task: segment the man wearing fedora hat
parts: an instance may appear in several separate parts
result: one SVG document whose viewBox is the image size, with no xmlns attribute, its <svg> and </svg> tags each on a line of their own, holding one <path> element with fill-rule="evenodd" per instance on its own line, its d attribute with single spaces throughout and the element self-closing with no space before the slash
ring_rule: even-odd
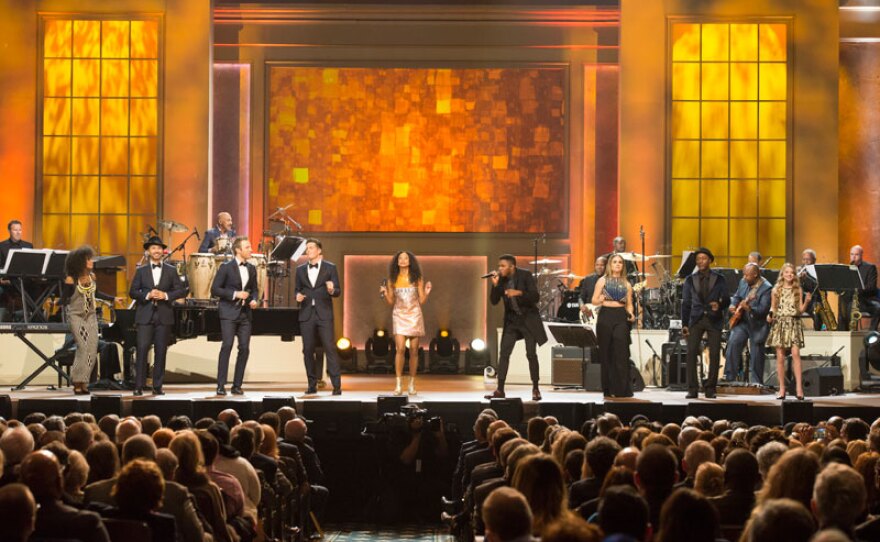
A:
<svg viewBox="0 0 880 542">
<path fill-rule="evenodd" d="M 724 323 L 725 312 L 730 303 L 730 298 L 725 278 L 719 273 L 710 269 L 715 257 L 709 249 L 702 247 L 695 251 L 696 271 L 685 279 L 682 294 L 682 335 L 687 338 L 687 383 L 688 389 L 687 398 L 697 398 L 700 384 L 697 374 L 697 359 L 703 336 L 707 335 L 710 362 L 709 373 L 705 388 L 705 398 L 715 398 L 720 361 L 721 336 Z"/>
<path fill-rule="evenodd" d="M 150 261 L 137 269 L 131 284 L 129 295 L 136 303 L 135 323 L 137 327 L 137 352 L 134 396 L 142 396 L 146 378 L 146 359 L 150 348 L 154 347 L 154 357 L 152 390 L 154 395 L 164 395 L 162 388 L 167 350 L 171 335 L 171 329 L 174 322 L 173 301 L 186 296 L 189 289 L 179 276 L 174 266 L 163 263 L 164 252 L 167 247 L 158 236 L 153 236 L 144 243 L 143 247 L 148 253 Z"/>
</svg>

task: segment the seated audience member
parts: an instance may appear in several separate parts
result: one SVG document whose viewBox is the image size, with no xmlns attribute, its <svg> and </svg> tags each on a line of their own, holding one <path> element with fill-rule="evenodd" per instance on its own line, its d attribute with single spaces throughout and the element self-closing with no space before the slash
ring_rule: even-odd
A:
<svg viewBox="0 0 880 542">
<path fill-rule="evenodd" d="M 529 442 L 540 447 L 543 443 L 544 433 L 549 425 L 544 418 L 537 416 L 528 420 L 526 437 Z"/>
<path fill-rule="evenodd" d="M 541 542 L 601 542 L 603 539 L 603 532 L 596 526 L 578 517 L 565 520 L 558 520 L 544 529 L 541 538 Z"/>
<path fill-rule="evenodd" d="M 241 423 L 241 420 L 237 412 L 233 409 L 225 409 L 219 413 L 217 417 L 217 420 L 226 424 L 230 431 Z"/>
<path fill-rule="evenodd" d="M 727 457 L 724 464 L 724 491 L 721 495 L 711 498 L 710 501 L 718 511 L 721 525 L 743 525 L 749 517 L 755 503 L 755 490 L 761 478 L 758 469 L 758 461 L 752 453 L 745 449 L 734 449 Z"/>
<path fill-rule="evenodd" d="M 259 451 L 263 443 L 265 436 L 262 426 L 257 422 L 253 420 L 249 420 L 233 430 L 232 435 L 231 445 L 237 449 L 242 456 L 246 459 L 257 469 L 263 471 L 266 479 L 269 483 L 274 483 L 278 466 L 277 463 L 277 458 L 271 457 Z M 247 433 L 240 433 L 242 428 L 246 428 L 252 432 L 252 439 L 245 438 Z"/>
<path fill-rule="evenodd" d="M 30 431 L 23 426 L 9 428 L 0 435 L 0 452 L 2 452 L 5 459 L 2 479 L 0 477 L 0 485 L 3 485 L 14 482 L 19 481 L 19 468 L 20 464 L 35 448 L 34 438 Z"/>
<path fill-rule="evenodd" d="M 628 486 L 636 488 L 634 476 L 634 471 L 622 466 L 614 466 L 606 475 L 597 497 L 579 506 L 576 510 L 577 514 L 584 519 L 591 521 L 593 517 L 596 513 L 605 493 L 609 488 L 617 486 Z"/>
<path fill-rule="evenodd" d="M 838 463 L 847 466 L 852 466 L 850 458 L 844 447 L 835 445 L 831 443 L 824 449 L 820 459 L 820 464 L 822 468 L 832 463 Z"/>
<path fill-rule="evenodd" d="M 483 534 L 483 529 L 481 509 L 486 497 L 499 487 L 509 485 L 509 480 L 506 476 L 510 456 L 519 448 L 525 446 L 533 446 L 525 438 L 515 438 L 504 443 L 501 447 L 499 454 L 499 461 L 502 471 L 502 476 L 488 479 L 483 482 L 473 490 L 473 494 L 471 500 L 473 503 L 473 514 L 474 530 L 476 534 Z"/>
<path fill-rule="evenodd" d="M 869 514 L 876 514 L 878 509 L 878 488 L 875 474 L 877 465 L 880 460 L 880 453 L 873 452 L 867 452 L 858 457 L 854 464 L 854 468 L 863 478 L 866 491 L 866 508 Z"/>
<path fill-rule="evenodd" d="M 551 454 L 558 464 L 564 465 L 566 455 L 573 450 L 584 450 L 587 444 L 586 439 L 579 433 L 575 431 L 569 431 L 555 442 L 551 450 Z"/>
<path fill-rule="evenodd" d="M 563 465 L 566 484 L 569 488 L 575 481 L 579 481 L 582 475 L 584 459 L 585 454 L 583 449 L 579 449 L 577 450 L 571 450 L 566 456 Z"/>
<path fill-rule="evenodd" d="M 160 469 L 166 482 L 166 487 L 175 479 L 178 463 L 177 457 L 167 448 L 161 448 L 157 450 L 156 457 L 156 462 Z"/>
<path fill-rule="evenodd" d="M 676 486 L 694 489 L 695 478 L 697 469 L 704 463 L 709 462 L 715 462 L 715 452 L 713 447 L 707 442 L 703 440 L 696 440 L 687 446 L 684 453 L 684 458 L 682 461 L 682 469 L 686 474 L 686 478 Z"/>
<path fill-rule="evenodd" d="M 245 515 L 249 517 L 256 523 L 257 519 L 257 511 L 261 498 L 261 486 L 256 471 L 247 459 L 243 458 L 237 450 L 230 445 L 231 437 L 229 427 L 223 422 L 217 422 L 207 429 L 218 440 L 218 455 L 213 465 L 214 470 L 227 473 L 235 477 L 241 486 L 244 494 Z M 251 431 L 247 430 L 252 436 Z"/>
<path fill-rule="evenodd" d="M 178 466 L 175 481 L 186 487 L 195 499 L 198 511 L 205 519 L 210 527 L 214 540 L 220 542 L 232 542 L 235 538 L 231 529 L 226 524 L 227 517 L 223 499 L 219 487 L 211 481 L 206 472 L 200 439 L 192 431 L 186 430 L 177 434 L 169 446 L 169 450 L 178 458 Z"/>
<path fill-rule="evenodd" d="M 659 532 L 660 524 L 660 514 L 662 506 L 672 492 L 674 486 L 677 481 L 678 474 L 675 455 L 665 446 L 657 444 L 647 446 L 640 454 L 637 464 L 635 479 L 638 489 L 647 502 L 649 507 L 651 522 L 655 532 Z"/>
<path fill-rule="evenodd" d="M 786 445 L 779 442 L 774 441 L 766 444 L 759 448 L 756 454 L 759 467 L 759 471 L 762 479 L 764 480 L 768 477 L 770 469 L 789 448 Z"/>
<path fill-rule="evenodd" d="M 119 456 L 115 445 L 109 441 L 97 442 L 88 449 L 85 455 L 87 461 L 89 465 L 89 476 L 87 482 L 87 486 L 100 481 L 115 478 L 119 470 L 120 466 Z"/>
<path fill-rule="evenodd" d="M 816 530 L 815 522 L 813 517 L 805 506 L 799 502 L 788 498 L 770 499 L 756 508 L 745 529 L 742 540 L 744 542 L 763 542 L 767 541 L 780 542 L 807 542 L 811 540 Z"/>
<path fill-rule="evenodd" d="M 628 536 L 637 541 L 649 542 L 653 535 L 649 521 L 649 511 L 647 502 L 633 487 L 623 485 L 608 488 L 599 504 L 597 522 L 606 536 L 619 535 Z"/>
<path fill-rule="evenodd" d="M 532 532 L 539 536 L 545 527 L 558 520 L 568 520 L 575 516 L 567 508 L 566 488 L 561 468 L 549 454 L 536 454 L 523 459 L 518 465 L 511 485 L 525 496 L 533 515 Z"/>
<path fill-rule="evenodd" d="M 36 502 L 33 495 L 26 485 L 18 483 L 12 483 L 0 488 L 0 505 L 4 518 L 0 523 L 0 540 L 11 542 L 24 542 L 28 540 L 35 527 L 36 513 Z"/>
<path fill-rule="evenodd" d="M 636 468 L 637 461 L 641 448 L 636 448 L 631 446 L 622 449 L 616 456 L 614 460 L 614 466 L 622 466 L 627 468 L 634 472 Z"/>
<path fill-rule="evenodd" d="M 864 421 L 862 419 L 853 417 L 845 420 L 840 431 L 840 436 L 848 443 L 857 440 L 866 440 L 870 432 L 870 426 Z"/>
<path fill-rule="evenodd" d="M 296 448 L 307 476 L 307 483 L 309 502 L 311 508 L 320 521 L 323 515 L 329 496 L 329 491 L 324 485 L 324 474 L 317 454 L 312 446 L 308 442 L 307 436 L 308 428 L 304 421 L 300 418 L 292 418 L 284 424 L 284 442 L 279 446 L 283 448 L 292 446 Z"/>
<path fill-rule="evenodd" d="M 485 500 L 482 511 L 482 517 L 485 528 L 485 542 L 529 542 L 531 538 L 533 517 L 526 498 L 518 490 L 508 487 L 502 487 L 493 491 Z"/>
<path fill-rule="evenodd" d="M 150 529 L 153 542 L 178 541 L 174 517 L 168 514 L 158 512 L 165 490 L 165 481 L 155 462 L 136 459 L 125 465 L 116 480 L 112 493 L 117 508 L 105 511 L 105 517 L 144 522 Z"/>
<path fill-rule="evenodd" d="M 115 441 L 117 445 L 121 447 L 128 438 L 141 433 L 141 424 L 136 418 L 130 417 L 121 421 L 116 428 L 116 436 Z"/>
<path fill-rule="evenodd" d="M 21 482 L 28 486 L 39 506 L 37 513 L 33 537 L 48 539 L 78 539 L 84 542 L 109 542 L 108 534 L 99 516 L 93 512 L 77 509 L 64 504 L 61 500 L 63 491 L 61 470 L 57 457 L 49 451 L 37 451 L 30 454 L 22 461 L 20 471 Z"/>
<path fill-rule="evenodd" d="M 839 529 L 851 538 L 855 538 L 854 530 L 859 521 L 864 520 L 866 504 L 866 497 L 864 483 L 860 475 L 852 468 L 836 463 L 830 463 L 817 475 L 813 491 L 812 509 L 821 530 L 833 528 Z"/>
<path fill-rule="evenodd" d="M 570 508 L 576 508 L 590 500 L 596 498 L 607 474 L 614 464 L 616 456 L 621 450 L 620 444 L 606 437 L 597 437 L 588 443 L 584 452 L 584 458 L 582 479 L 575 482 L 570 486 L 569 503 Z"/>
<path fill-rule="evenodd" d="M 85 454 L 94 441 L 94 433 L 90 424 L 81 421 L 76 422 L 69 426 L 65 435 L 65 443 L 69 449 Z"/>
<path fill-rule="evenodd" d="M 697 470 L 694 484 L 694 488 L 698 493 L 707 498 L 715 497 L 721 495 L 724 490 L 724 471 L 722 467 L 713 462 L 705 462 Z"/>
<path fill-rule="evenodd" d="M 770 499 L 789 498 L 796 500 L 809 509 L 813 491 L 813 485 L 820 468 L 819 461 L 812 453 L 803 448 L 786 451 L 773 466 L 764 482 L 763 486 L 757 494 L 757 503 L 762 504 Z"/>
<path fill-rule="evenodd" d="M 155 444 L 157 449 L 167 448 L 171 441 L 174 437 L 174 432 L 167 428 L 162 428 L 152 433 L 152 438 Z"/>
<path fill-rule="evenodd" d="M 67 465 L 63 472 L 64 480 L 64 494 L 68 497 L 75 503 L 82 504 L 84 495 L 83 489 L 88 479 L 89 471 L 89 466 L 84 456 L 78 450 L 70 450 L 67 460 Z"/>
<path fill-rule="evenodd" d="M 656 540 L 660 542 L 703 542 L 715 540 L 720 535 L 720 526 L 717 512 L 705 497 L 690 489 L 680 488 L 672 493 L 662 508 L 659 531 Z"/>
<path fill-rule="evenodd" d="M 264 424 L 259 425 L 262 429 L 264 437 L 259 448 L 260 453 L 268 457 L 277 461 L 280 455 L 278 446 L 277 435 L 274 429 L 270 425 Z"/>
<path fill-rule="evenodd" d="M 157 431 L 162 428 L 162 424 L 160 418 L 155 415 L 148 415 L 141 418 L 141 432 L 147 436 L 151 436 Z"/>
<path fill-rule="evenodd" d="M 215 437 L 205 430 L 197 430 L 196 434 L 199 440 L 204 460 L 204 470 L 208 476 L 220 489 L 226 509 L 227 521 L 243 515 L 245 498 L 244 492 L 238 480 L 230 474 L 216 470 L 214 466 L 219 452 L 219 445 Z"/>
</svg>

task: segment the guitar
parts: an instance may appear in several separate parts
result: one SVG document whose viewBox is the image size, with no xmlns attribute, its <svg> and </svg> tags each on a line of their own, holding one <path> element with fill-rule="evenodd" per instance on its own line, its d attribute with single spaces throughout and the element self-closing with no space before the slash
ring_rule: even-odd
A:
<svg viewBox="0 0 880 542">
<path fill-rule="evenodd" d="M 599 310 L 603 307 L 600 305 L 595 305 L 591 303 L 585 303 L 579 300 L 579 309 L 587 306 L 588 311 L 579 310 L 580 319 L 581 324 L 585 327 L 591 328 L 595 328 Z"/>
<path fill-rule="evenodd" d="M 747 306 L 756 299 L 757 292 L 757 288 L 754 288 L 749 294 L 746 299 L 741 301 L 737 306 L 736 310 L 729 320 L 728 325 L 728 329 L 731 329 L 739 323 L 745 313 L 745 307 Z"/>
</svg>

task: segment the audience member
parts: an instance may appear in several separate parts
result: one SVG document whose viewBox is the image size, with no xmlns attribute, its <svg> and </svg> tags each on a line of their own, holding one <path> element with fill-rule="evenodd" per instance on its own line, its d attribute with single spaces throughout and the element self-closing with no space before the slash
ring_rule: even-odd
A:
<svg viewBox="0 0 880 542">
<path fill-rule="evenodd" d="M 19 467 L 21 463 L 34 449 L 35 444 L 33 436 L 27 428 L 23 426 L 9 428 L 0 435 L 0 449 L 5 459 L 3 475 L 0 479 L 0 485 L 5 485 L 14 482 L 19 481 Z"/>
<path fill-rule="evenodd" d="M 544 528 L 558 520 L 566 520 L 574 516 L 567 509 L 566 489 L 561 468 L 549 454 L 538 454 L 526 458 L 518 465 L 511 485 L 525 496 L 533 515 L 533 521 L 532 530 L 534 535 L 540 535 Z"/>
<path fill-rule="evenodd" d="M 766 479 L 769 474 L 770 469 L 789 448 L 784 444 L 774 441 L 766 444 L 757 450 L 756 456 L 760 474 L 762 479 Z"/>
<path fill-rule="evenodd" d="M 762 504 L 770 499 L 787 498 L 794 499 L 809 508 L 812 497 L 814 483 L 820 467 L 818 459 L 810 452 L 804 448 L 787 450 L 771 468 L 757 497 L 757 503 Z"/>
<path fill-rule="evenodd" d="M 89 465 L 89 476 L 86 484 L 91 484 L 104 480 L 115 478 L 120 467 L 120 461 L 116 446 L 110 441 L 95 442 L 86 452 L 85 457 Z"/>
<path fill-rule="evenodd" d="M 696 472 L 700 465 L 707 462 L 715 462 L 715 451 L 709 443 L 703 440 L 695 440 L 685 448 L 684 457 L 682 464 L 682 469 L 686 474 L 686 478 L 678 484 L 679 487 L 694 488 Z"/>
<path fill-rule="evenodd" d="M 126 463 L 115 482 L 112 494 L 118 509 L 105 512 L 106 517 L 144 522 L 149 528 L 154 542 L 177 541 L 177 536 L 174 517 L 158 511 L 165 492 L 165 482 L 157 465 L 151 461 L 136 459 Z"/>
<path fill-rule="evenodd" d="M 724 492 L 724 468 L 713 462 L 705 462 L 699 466 L 696 473 L 694 485 L 694 489 L 701 495 L 707 498 L 719 496 Z"/>
<path fill-rule="evenodd" d="M 82 421 L 73 423 L 69 426 L 65 435 L 65 444 L 72 450 L 76 450 L 84 455 L 94 441 L 94 433 L 91 425 Z"/>
<path fill-rule="evenodd" d="M 719 496 L 710 498 L 710 502 L 714 505 L 719 514 L 720 525 L 743 525 L 749 517 L 755 503 L 755 489 L 761 479 L 757 460 L 751 452 L 745 449 L 735 449 L 728 454 L 724 464 L 724 492 Z"/>
<path fill-rule="evenodd" d="M 614 464 L 615 458 L 622 449 L 618 443 L 606 437 L 597 437 L 587 444 L 584 454 L 583 472 L 582 479 L 573 483 L 570 488 L 569 499 L 569 507 L 575 508 L 597 497 L 605 477 Z"/>
<path fill-rule="evenodd" d="M 572 518 L 558 520 L 546 527 L 541 536 L 541 542 L 601 542 L 603 538 L 603 534 L 600 528 L 595 525 L 591 524 L 580 518 L 576 517 Z"/>
<path fill-rule="evenodd" d="M 657 542 L 700 542 L 711 541 L 719 537 L 720 527 L 717 512 L 707 499 L 695 491 L 685 488 L 681 488 L 671 494 L 662 508 L 658 533 L 656 538 Z"/>
<path fill-rule="evenodd" d="M 859 521 L 864 519 L 866 504 L 866 495 L 863 481 L 859 473 L 852 468 L 838 463 L 830 463 L 816 477 L 811 504 L 813 512 L 817 519 L 820 529 L 837 528 L 851 538 L 855 538 L 854 530 Z"/>
<path fill-rule="evenodd" d="M 816 531 L 816 527 L 813 517 L 803 504 L 795 500 L 787 498 L 768 499 L 755 510 L 745 530 L 742 540 L 744 542 L 808 542 Z"/>
<path fill-rule="evenodd" d="M 648 504 L 635 488 L 623 485 L 608 488 L 599 504 L 597 522 L 606 536 L 619 535 L 626 535 L 637 541 L 650 541 L 652 537 Z"/>
<path fill-rule="evenodd" d="M 667 447 L 661 445 L 653 444 L 642 450 L 638 459 L 635 478 L 636 484 L 649 506 L 651 524 L 657 532 L 660 527 L 660 514 L 664 503 L 671 493 L 678 477 L 675 457 Z"/>
<path fill-rule="evenodd" d="M 524 495 L 515 489 L 508 487 L 502 487 L 495 490 L 487 497 L 482 510 L 482 517 L 485 528 L 485 542 L 527 542 L 531 538 L 533 518 L 529 505 Z"/>
<path fill-rule="evenodd" d="M 35 527 L 36 513 L 37 509 L 35 499 L 28 487 L 19 483 L 11 483 L 0 488 L 0 508 L 3 512 L 4 519 L 0 523 L 0 540 L 11 542 L 24 542 L 28 540 Z"/>
</svg>

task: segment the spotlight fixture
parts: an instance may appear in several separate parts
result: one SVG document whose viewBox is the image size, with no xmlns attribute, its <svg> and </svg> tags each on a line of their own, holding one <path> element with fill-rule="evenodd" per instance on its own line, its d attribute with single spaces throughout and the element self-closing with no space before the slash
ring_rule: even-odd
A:
<svg viewBox="0 0 880 542">
<path fill-rule="evenodd" d="M 396 350 L 395 346 L 384 329 L 376 328 L 371 337 L 367 339 L 364 349 L 367 363 L 367 372 L 372 373 L 389 373 L 393 372 L 393 362 Z"/>
<path fill-rule="evenodd" d="M 876 391 L 880 386 L 880 375 L 873 374 L 870 369 L 873 368 L 875 372 L 880 372 L 880 333 L 873 331 L 864 336 L 864 349 L 859 356 L 860 382 L 860 391 Z"/>
<path fill-rule="evenodd" d="M 479 338 L 476 338 L 471 341 L 469 346 L 465 353 L 465 373 L 477 375 L 483 374 L 485 368 L 491 365 L 491 358 L 490 353 L 484 340 Z"/>
<path fill-rule="evenodd" d="M 348 373 L 357 372 L 358 368 L 357 350 L 348 337 L 342 337 L 337 340 L 336 345 L 337 352 L 340 360 L 340 364 L 342 371 Z"/>
<path fill-rule="evenodd" d="M 430 372 L 444 374 L 455 374 L 459 372 L 460 350 L 460 344 L 458 340 L 454 338 L 448 329 L 440 329 L 435 337 L 431 341 L 429 345 L 429 364 Z"/>
</svg>

